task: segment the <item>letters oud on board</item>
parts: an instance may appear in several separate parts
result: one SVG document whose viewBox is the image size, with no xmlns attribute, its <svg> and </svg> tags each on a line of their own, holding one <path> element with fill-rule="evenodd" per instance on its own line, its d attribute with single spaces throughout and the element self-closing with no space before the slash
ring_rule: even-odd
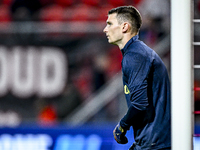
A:
<svg viewBox="0 0 200 150">
<path fill-rule="evenodd" d="M 41 97 L 50 97 L 55 96 L 61 93 L 65 86 L 67 78 L 67 61 L 65 53 L 61 49 L 57 48 L 49 47 L 32 47 L 34 46 L 26 47 L 16 46 L 12 48 L 9 48 L 1 46 L 0 49 L 0 96 L 5 96 L 10 90 L 14 96 L 24 98 L 29 97 L 33 95 L 37 95 Z"/>
</svg>

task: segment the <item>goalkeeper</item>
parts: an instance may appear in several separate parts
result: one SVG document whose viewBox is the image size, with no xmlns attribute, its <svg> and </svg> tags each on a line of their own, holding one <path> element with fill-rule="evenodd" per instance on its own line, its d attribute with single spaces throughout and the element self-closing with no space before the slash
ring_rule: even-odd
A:
<svg viewBox="0 0 200 150">
<path fill-rule="evenodd" d="M 135 7 L 131 6 L 122 6 L 120 7 L 114 8 L 108 12 L 107 24 L 103 31 L 104 31 L 108 39 L 109 43 L 117 45 L 120 49 L 123 55 L 122 66 L 123 79 L 124 91 L 128 107 L 127 113 L 124 116 L 119 122 L 115 128 L 113 132 L 115 140 L 120 144 L 125 144 L 129 141 L 126 137 L 126 132 L 132 127 L 134 131 L 134 135 L 135 143 L 131 146 L 130 150 L 171 150 L 171 126 L 170 103 L 170 84 L 167 70 L 164 64 L 158 55 L 149 47 L 141 41 L 139 39 L 139 32 L 142 22 L 141 15 Z"/>
</svg>

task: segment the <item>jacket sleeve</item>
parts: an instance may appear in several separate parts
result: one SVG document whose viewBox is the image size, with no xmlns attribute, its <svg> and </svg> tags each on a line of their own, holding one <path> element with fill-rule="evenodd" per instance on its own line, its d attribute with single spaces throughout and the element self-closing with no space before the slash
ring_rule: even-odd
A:
<svg viewBox="0 0 200 150">
<path fill-rule="evenodd" d="M 122 65 L 123 73 L 125 77 L 126 75 L 127 80 L 125 83 L 129 90 L 130 91 L 128 96 L 125 97 L 128 98 L 126 97 L 130 98 L 126 101 L 130 101 L 131 104 L 125 116 L 121 119 L 120 124 L 123 128 L 127 129 L 136 122 L 138 122 L 136 120 L 146 110 L 149 104 L 148 99 L 148 74 L 150 70 L 150 62 L 147 57 L 141 54 L 135 53 L 128 53 L 124 58 Z"/>
</svg>

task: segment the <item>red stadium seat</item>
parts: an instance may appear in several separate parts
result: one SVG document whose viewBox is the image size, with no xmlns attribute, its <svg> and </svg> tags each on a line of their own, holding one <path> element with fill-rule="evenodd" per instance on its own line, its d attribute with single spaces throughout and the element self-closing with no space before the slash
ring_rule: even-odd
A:
<svg viewBox="0 0 200 150">
<path fill-rule="evenodd" d="M 100 2 L 100 0 L 81 0 L 82 2 L 83 3 L 87 5 L 94 6 L 99 6 Z"/>
<path fill-rule="evenodd" d="M 2 0 L 2 4 L 4 4 L 10 6 L 14 0 Z"/>
<path fill-rule="evenodd" d="M 91 21 L 96 19 L 97 18 L 97 14 L 99 13 L 97 9 L 96 9 L 92 6 L 87 5 L 83 4 L 79 4 L 81 5 L 78 5 L 72 8 L 72 11 L 70 15 L 71 16 L 71 20 L 74 21 Z"/>
<path fill-rule="evenodd" d="M 63 21 L 64 19 L 64 14 L 63 16 L 64 12 L 64 8 L 58 5 L 52 5 L 48 6 L 44 8 L 40 11 L 40 15 L 38 16 L 40 16 L 40 20 L 43 21 Z"/>
<path fill-rule="evenodd" d="M 73 4 L 73 0 L 55 0 L 55 3 L 63 7 L 67 7 L 72 5 Z"/>
<path fill-rule="evenodd" d="M 108 15 L 108 11 L 114 7 L 111 5 L 104 5 L 106 6 L 101 6 L 103 7 L 99 8 L 98 19 L 97 17 L 98 21 L 105 21 L 106 22 Z"/>
<path fill-rule="evenodd" d="M 133 0 L 134 5 L 138 5 L 142 0 Z"/>
<path fill-rule="evenodd" d="M 9 10 L 9 6 L 5 5 L 0 5 L 0 22 L 7 22 L 11 21 L 10 11 Z"/>
<path fill-rule="evenodd" d="M 108 3 L 115 7 L 125 5 L 126 4 L 125 0 L 108 0 Z"/>
</svg>

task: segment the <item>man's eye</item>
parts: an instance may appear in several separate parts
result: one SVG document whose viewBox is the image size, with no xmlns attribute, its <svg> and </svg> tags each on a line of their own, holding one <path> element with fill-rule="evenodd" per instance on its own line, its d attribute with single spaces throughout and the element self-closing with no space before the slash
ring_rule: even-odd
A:
<svg viewBox="0 0 200 150">
<path fill-rule="evenodd" d="M 106 24 L 109 25 L 109 26 L 113 24 L 109 22 Z"/>
</svg>

